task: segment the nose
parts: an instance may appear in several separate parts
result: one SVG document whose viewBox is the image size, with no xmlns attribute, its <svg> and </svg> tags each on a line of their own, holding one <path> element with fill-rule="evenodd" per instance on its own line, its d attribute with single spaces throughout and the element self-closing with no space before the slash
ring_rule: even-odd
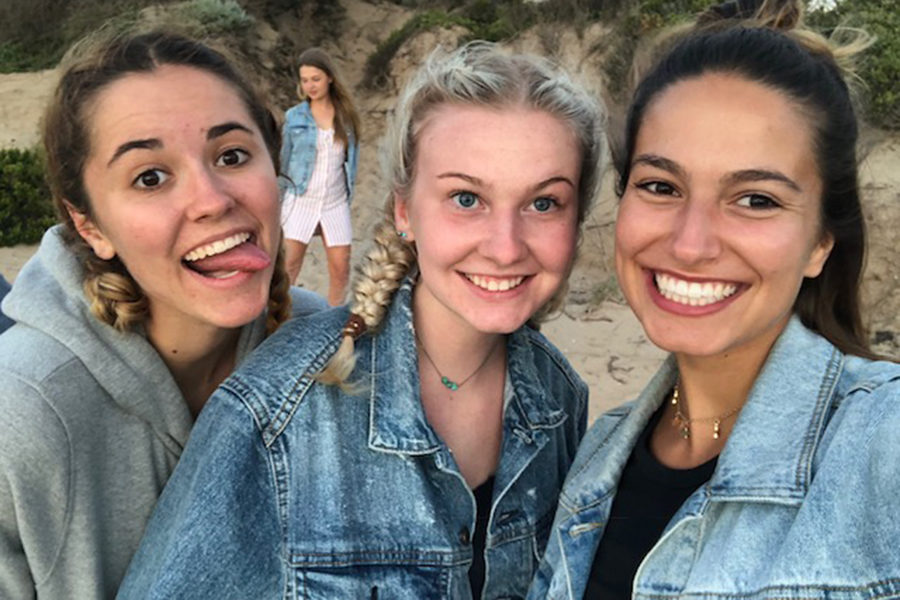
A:
<svg viewBox="0 0 900 600">
<path fill-rule="evenodd" d="M 675 222 L 675 227 L 672 233 L 672 255 L 679 261 L 687 265 L 691 265 L 715 259 L 721 251 L 720 235 L 718 217 L 716 210 L 716 203 L 704 203 L 688 200 L 681 209 L 679 217 Z"/>
<path fill-rule="evenodd" d="M 195 169 L 188 174 L 188 180 L 185 190 L 187 207 L 186 214 L 188 218 L 195 221 L 207 219 L 215 219 L 224 215 L 234 206 L 235 200 L 223 178 L 210 169 L 202 166 Z"/>
<path fill-rule="evenodd" d="M 524 259 L 528 252 L 528 248 L 525 238 L 525 226 L 518 215 L 511 212 L 503 211 L 492 216 L 482 231 L 481 254 L 499 266 L 513 265 Z"/>
</svg>

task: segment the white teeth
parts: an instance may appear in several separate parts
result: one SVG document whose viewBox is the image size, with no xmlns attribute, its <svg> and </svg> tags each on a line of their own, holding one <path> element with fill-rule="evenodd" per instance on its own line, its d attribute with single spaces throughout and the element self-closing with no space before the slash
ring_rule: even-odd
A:
<svg viewBox="0 0 900 600">
<path fill-rule="evenodd" d="M 237 270 L 233 270 L 231 271 L 220 271 L 205 273 L 204 275 L 212 278 L 219 279 L 225 279 L 233 276 L 241 272 Z"/>
<path fill-rule="evenodd" d="M 689 282 L 664 274 L 656 273 L 654 277 L 656 285 L 662 295 L 669 300 L 682 304 L 693 306 L 705 306 L 723 300 L 737 292 L 738 286 L 734 284 L 722 282 L 707 282 L 703 283 L 695 282 Z"/>
<path fill-rule="evenodd" d="M 507 279 L 489 278 L 478 275 L 466 275 L 467 279 L 477 286 L 483 289 L 494 292 L 499 291 L 507 291 L 516 287 L 521 284 L 525 277 L 521 276 Z"/>
<path fill-rule="evenodd" d="M 243 243 L 250 239 L 250 234 L 246 232 L 242 232 L 231 236 L 197 248 L 193 250 L 184 256 L 184 260 L 190 262 L 222 253 Z"/>
</svg>

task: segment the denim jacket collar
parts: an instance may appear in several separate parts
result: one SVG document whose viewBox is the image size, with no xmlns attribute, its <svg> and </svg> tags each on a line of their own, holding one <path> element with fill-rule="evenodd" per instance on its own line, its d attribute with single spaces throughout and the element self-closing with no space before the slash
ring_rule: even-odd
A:
<svg viewBox="0 0 900 600">
<path fill-rule="evenodd" d="M 370 362 L 366 367 L 371 374 L 369 447 L 376 450 L 417 455 L 437 452 L 442 446 L 442 442 L 427 421 L 420 397 L 417 355 L 412 310 L 413 277 L 408 277 L 397 291 L 386 316 L 382 331 L 373 337 Z M 517 434 L 530 437 L 535 430 L 557 426 L 565 420 L 565 411 L 556 399 L 546 395 L 534 370 L 527 330 L 525 325 L 507 336 L 507 370 L 513 383 L 514 399 L 507 408 L 504 418 Z M 397 347 L 410 348 L 410 352 L 393 352 Z"/>
<path fill-rule="evenodd" d="M 800 504 L 808 489 L 815 451 L 822 434 L 833 400 L 836 383 L 843 364 L 843 355 L 826 340 L 807 330 L 795 316 L 789 322 L 774 346 L 735 425 L 704 494 L 692 497 L 683 508 L 684 513 L 696 513 L 707 500 L 759 500 L 791 505 Z M 594 511 L 608 509 L 624 466 L 638 437 L 654 413 L 667 396 L 677 377 L 675 358 L 670 355 L 633 405 L 615 409 L 608 415 L 615 417 L 620 410 L 628 414 L 618 420 L 605 445 L 619 449 L 614 453 L 608 453 L 604 461 L 586 460 L 580 464 L 591 467 L 576 472 L 574 466 L 563 500 L 577 513 L 583 513 L 578 520 L 587 522 Z M 761 421 L 770 424 L 766 429 L 750 426 Z"/>
</svg>

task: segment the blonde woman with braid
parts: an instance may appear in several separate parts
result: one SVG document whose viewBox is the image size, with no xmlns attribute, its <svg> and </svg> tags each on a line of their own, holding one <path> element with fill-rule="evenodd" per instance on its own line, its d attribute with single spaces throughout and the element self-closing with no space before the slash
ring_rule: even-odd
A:
<svg viewBox="0 0 900 600">
<path fill-rule="evenodd" d="M 63 223 L 47 231 L 36 255 L 24 266 L 2 308 L 17 323 L 0 338 L 0 576 L 0 598 L 113 598 L 158 496 L 178 460 L 196 416 L 216 385 L 291 313 L 291 299 L 279 256 L 280 234 L 276 165 L 279 137 L 272 118 L 251 89 L 221 55 L 196 42 L 160 32 L 84 46 L 72 56 L 44 118 L 44 140 L 48 179 Z M 294 294 L 294 311 L 305 314 L 325 304 L 313 294 Z"/>
<path fill-rule="evenodd" d="M 372 247 L 354 285 L 352 305 L 287 325 L 216 392 L 161 502 L 123 588 L 122 598 L 491 598 L 524 596 L 545 544 L 554 503 L 585 425 L 587 389 L 558 351 L 530 325 L 560 302 L 572 263 L 581 222 L 595 193 L 601 150 L 601 112 L 593 100 L 555 67 L 531 56 L 510 56 L 489 45 L 478 44 L 429 59 L 402 94 L 386 144 L 390 195 Z"/>
</svg>

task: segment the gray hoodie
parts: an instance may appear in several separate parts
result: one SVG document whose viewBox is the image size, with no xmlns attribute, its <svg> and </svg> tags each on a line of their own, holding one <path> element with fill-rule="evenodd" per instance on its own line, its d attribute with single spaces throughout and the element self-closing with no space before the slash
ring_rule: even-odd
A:
<svg viewBox="0 0 900 600">
<path fill-rule="evenodd" d="M 92 317 L 81 286 L 82 271 L 72 252 L 62 242 L 59 226 L 48 230 L 36 255 L 25 265 L 1 307 L 17 324 L 0 336 L 0 598 L 79 598 L 113 598 L 160 492 L 179 458 L 194 421 L 168 368 L 141 333 L 122 333 Z M 242 328 L 237 351 L 238 363 L 264 338 L 264 317 Z M 313 294 L 294 289 L 294 316 L 324 308 L 324 300 Z"/>
</svg>

